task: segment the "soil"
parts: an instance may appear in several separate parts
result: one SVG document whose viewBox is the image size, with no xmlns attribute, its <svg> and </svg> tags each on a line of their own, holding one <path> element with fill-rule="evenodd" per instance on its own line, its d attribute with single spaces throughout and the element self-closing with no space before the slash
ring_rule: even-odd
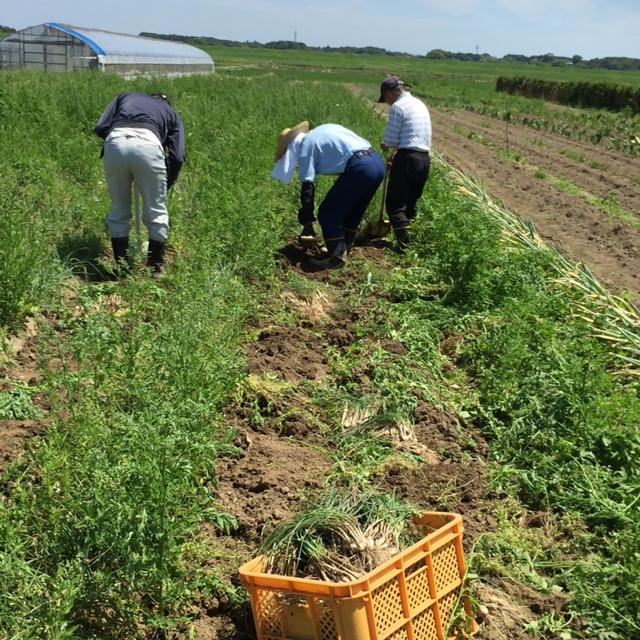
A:
<svg viewBox="0 0 640 640">
<path fill-rule="evenodd" d="M 246 347 L 250 374 L 263 377 L 267 372 L 277 385 L 270 392 L 255 383 L 229 412 L 227 418 L 237 431 L 236 445 L 242 452 L 234 459 L 222 460 L 217 470 L 219 481 L 217 499 L 223 508 L 238 519 L 239 527 L 230 537 L 205 531 L 213 546 L 232 550 L 234 561 L 229 564 L 229 581 L 238 585 L 237 567 L 256 555 L 261 537 L 280 521 L 290 519 L 316 490 L 320 490 L 331 465 L 331 448 L 320 431 L 322 409 L 315 407 L 301 389 L 304 380 L 330 381 L 331 372 L 324 355 L 328 348 L 346 349 L 358 339 L 353 334 L 353 321 L 366 310 L 367 302 L 357 312 L 346 310 L 333 298 L 315 294 L 310 300 L 292 291 L 282 295 L 299 314 L 295 326 L 275 326 L 267 320 L 255 343 Z M 462 424 L 458 416 L 432 405 L 417 390 L 411 438 L 397 437 L 397 449 L 408 449 L 422 458 L 420 464 L 396 459 L 377 471 L 373 482 L 399 497 L 425 509 L 461 513 L 465 529 L 463 547 L 469 554 L 478 535 L 496 530 L 494 515 L 498 504 L 506 498 L 491 491 L 486 481 L 488 447 L 481 434 L 471 426 Z M 522 627 L 546 612 L 562 611 L 564 598 L 540 593 L 514 581 L 498 579 L 481 584 L 474 596 L 487 607 L 478 617 L 479 631 L 475 638 L 490 640 L 523 640 L 529 637 Z M 221 591 L 201 607 L 195 625 L 196 638 L 237 640 L 256 637 L 250 607 L 232 608 Z M 342 286 L 361 277 L 356 268 L 334 272 L 308 273 L 305 266 L 305 249 L 294 243 L 284 246 L 278 257 L 282 268 Z M 355 247 L 353 256 L 386 260 L 388 253 L 383 245 Z M 387 338 L 379 345 L 391 354 L 402 355 L 405 347 Z M 353 372 L 363 392 L 370 390 L 370 371 Z"/>
<path fill-rule="evenodd" d="M 327 348 L 344 350 L 354 343 L 353 321 L 363 310 L 344 310 L 340 300 L 319 293 L 310 298 L 289 290 L 282 297 L 298 318 L 295 326 L 284 326 L 273 318 L 263 319 L 255 342 L 247 346 L 249 379 L 244 396 L 228 408 L 227 421 L 235 427 L 238 454 L 221 460 L 217 469 L 216 500 L 239 524 L 230 536 L 203 527 L 202 538 L 217 550 L 213 564 L 229 584 L 238 585 L 237 567 L 256 555 L 263 534 L 298 511 L 300 503 L 319 490 L 332 463 L 330 449 L 322 433 L 323 409 L 310 402 L 305 391 L 305 381 L 330 382 Z M 640 302 L 640 161 L 585 143 L 511 124 L 507 129 L 505 123 L 465 111 L 431 109 L 435 149 L 456 167 L 480 180 L 491 197 L 502 200 L 510 211 L 532 220 L 541 236 L 571 259 L 584 261 L 614 293 L 625 289 L 636 303 Z M 398 438 L 398 448 L 409 448 L 423 459 L 421 465 L 394 461 L 378 471 L 376 480 L 400 497 L 428 509 L 461 512 L 465 528 L 464 545 L 467 554 L 478 535 L 495 530 L 495 509 L 505 497 L 492 492 L 486 481 L 487 446 L 481 434 L 451 413 L 434 407 L 418 394 L 413 419 L 415 426 L 412 439 Z M 562 611 L 564 598 L 540 593 L 514 581 L 495 578 L 481 582 L 474 597 L 486 607 L 476 638 L 491 640 L 518 640 L 530 637 L 522 627 L 546 612 Z M 198 640 L 214 640 L 256 638 L 249 606 L 233 607 L 222 589 L 194 606 L 197 611 L 193 629 Z M 40 378 L 35 325 L 30 322 L 10 340 L 9 357 L 0 364 L 0 377 L 34 387 Z M 28 439 L 47 428 L 47 403 L 36 396 L 43 414 L 37 419 L 0 420 L 0 467 L 21 454 Z M 292 243 L 282 248 L 276 258 L 283 272 L 293 269 L 302 277 L 344 286 L 359 275 L 353 264 L 339 272 L 310 273 L 306 267 L 309 250 Z M 590 197 L 614 199 L 629 215 L 624 219 L 604 213 L 588 201 Z M 582 195 L 569 195 L 535 174 L 538 169 L 577 186 Z M 355 255 L 382 261 L 388 258 L 384 243 L 354 248 Z M 362 392 L 371 389 L 371 371 L 353 372 Z M 390 353 L 402 355 L 404 346 L 389 340 L 378 345 Z M 496 151 L 497 148 L 520 154 L 520 161 L 507 160 Z M 175 639 L 190 637 L 186 632 L 173 634 Z M 0 390 L 11 391 L 9 382 L 3 382 Z"/>
<path fill-rule="evenodd" d="M 612 293 L 628 292 L 635 305 L 640 305 L 640 159 L 556 134 L 537 131 L 525 125 L 510 123 L 458 109 L 439 110 L 431 108 L 434 150 L 443 155 L 450 164 L 480 181 L 491 197 L 504 203 L 509 211 L 524 219 L 530 219 L 543 239 L 573 261 L 585 263 L 601 283 L 607 286 Z M 594 198 L 616 203 L 622 215 L 606 213 L 592 204 Z M 576 196 L 560 190 L 555 179 L 562 179 L 577 189 Z M 510 153 L 508 159 L 498 151 Z"/>
<path fill-rule="evenodd" d="M 503 202 L 508 210 L 524 219 L 531 219 L 542 238 L 572 260 L 585 263 L 612 293 L 626 292 L 637 305 L 640 301 L 640 160 L 590 144 L 516 125 L 456 109 L 442 110 L 430 109 L 434 133 L 434 149 L 455 167 L 479 180 L 491 197 Z M 262 421 L 249 420 L 248 407 L 237 407 L 231 418 L 241 427 L 238 443 L 244 454 L 236 461 L 223 461 L 218 471 L 220 478 L 219 501 L 238 518 L 246 561 L 253 555 L 261 532 L 295 513 L 300 501 L 321 485 L 323 475 L 331 464 L 326 449 L 315 446 L 322 443 L 304 396 L 286 395 L 276 401 L 258 398 Z M 399 497 L 431 509 L 462 513 L 465 530 L 463 542 L 467 554 L 478 535 L 495 530 L 494 514 L 504 496 L 493 494 L 486 483 L 486 444 L 480 434 L 466 425 L 463 438 L 456 417 L 436 408 L 420 398 L 414 413 L 415 441 L 410 444 L 422 456 L 423 464 L 414 467 L 396 461 L 380 471 L 376 480 Z M 290 291 L 286 301 L 297 310 L 300 318 L 297 327 L 265 327 L 247 357 L 251 372 L 260 375 L 270 372 L 279 379 L 293 383 L 306 379 L 320 381 L 331 374 L 324 355 L 327 344 L 344 349 L 354 341 L 350 321 L 338 307 L 337 300 L 306 300 Z M 562 613 L 567 595 L 539 593 L 519 582 L 494 577 L 479 584 L 474 597 L 486 607 L 477 615 L 480 626 L 477 639 L 512 640 L 531 638 L 522 627 L 548 612 Z M 223 605 L 203 610 L 196 624 L 196 637 L 205 639 L 255 638 L 250 608 L 239 611 Z M 353 275 L 348 268 L 339 273 L 310 273 L 305 266 L 309 251 L 294 243 L 284 246 L 278 257 L 283 270 L 292 269 L 310 278 L 345 286 Z M 356 247 L 355 253 L 380 261 L 385 260 L 385 242 L 376 246 Z M 592 204 L 596 198 L 616 202 L 623 215 L 608 214 Z M 578 195 L 569 194 L 555 186 L 560 178 L 577 188 Z M 387 351 L 402 353 L 402 344 L 384 344 Z M 364 370 L 360 378 L 361 390 L 367 390 L 368 374 Z M 530 527 L 540 526 L 538 517 L 527 518 Z M 497 150 L 509 151 L 509 160 Z M 292 459 L 295 464 L 279 464 Z"/>
</svg>

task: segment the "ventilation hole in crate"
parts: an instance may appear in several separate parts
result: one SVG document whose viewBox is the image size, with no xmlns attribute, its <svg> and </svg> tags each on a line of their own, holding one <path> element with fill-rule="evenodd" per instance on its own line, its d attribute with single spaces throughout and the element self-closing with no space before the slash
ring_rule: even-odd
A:
<svg viewBox="0 0 640 640">
<path fill-rule="evenodd" d="M 433 567 L 437 591 L 439 592 L 446 587 L 450 587 L 460 582 L 460 576 L 457 557 L 454 544 L 450 544 L 434 552 L 433 557 Z"/>
<path fill-rule="evenodd" d="M 338 635 L 333 611 L 329 602 L 322 600 L 317 600 L 316 604 L 317 608 L 319 629 L 322 640 L 338 640 Z"/>
<path fill-rule="evenodd" d="M 413 612 L 431 598 L 428 579 L 428 572 L 425 566 L 422 571 L 418 573 L 415 573 L 406 579 L 406 586 L 407 596 L 411 613 Z"/>
<path fill-rule="evenodd" d="M 405 627 L 404 626 L 398 630 L 390 635 L 388 637 L 386 640 L 408 640 L 408 635 Z"/>
<path fill-rule="evenodd" d="M 382 585 L 372 592 L 372 600 L 377 632 L 382 633 L 403 616 L 400 589 L 396 578 Z"/>
<path fill-rule="evenodd" d="M 282 599 L 278 593 L 268 590 L 257 590 L 258 605 L 262 613 L 260 617 L 261 634 L 276 634 L 280 637 L 280 626 L 279 622 L 282 609 Z"/>
<path fill-rule="evenodd" d="M 438 600 L 438 608 L 443 628 L 446 628 L 450 621 L 451 620 L 452 612 L 458 597 L 458 591 L 456 590 Z"/>
<path fill-rule="evenodd" d="M 415 617 L 412 621 L 413 634 L 414 638 L 422 640 L 439 640 L 433 609 L 433 607 L 430 607 L 422 613 Z"/>
</svg>

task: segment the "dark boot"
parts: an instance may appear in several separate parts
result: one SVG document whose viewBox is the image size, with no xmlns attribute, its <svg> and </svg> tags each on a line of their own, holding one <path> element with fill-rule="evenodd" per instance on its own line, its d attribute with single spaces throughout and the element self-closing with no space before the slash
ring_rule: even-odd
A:
<svg viewBox="0 0 640 640">
<path fill-rule="evenodd" d="M 347 248 L 344 236 L 340 236 L 335 238 L 325 239 L 325 243 L 327 250 L 327 256 L 324 258 L 310 258 L 309 261 L 314 271 L 342 268 L 346 263 L 346 258 Z"/>
<path fill-rule="evenodd" d="M 347 253 L 350 253 L 355 243 L 357 233 L 357 229 L 351 229 L 343 228 L 345 241 L 346 245 Z"/>
<path fill-rule="evenodd" d="M 166 243 L 165 242 L 149 239 L 147 266 L 152 269 L 152 277 L 157 278 L 161 277 L 164 271 L 164 259 Z"/>
<path fill-rule="evenodd" d="M 118 238 L 111 238 L 112 248 L 117 270 L 119 274 L 123 275 L 129 272 L 130 266 L 128 254 L 129 242 L 129 237 L 120 237 Z"/>
<path fill-rule="evenodd" d="M 408 247 L 409 243 L 409 235 L 408 228 L 395 228 L 394 232 L 396 239 L 396 248 L 399 253 L 405 253 Z"/>
</svg>

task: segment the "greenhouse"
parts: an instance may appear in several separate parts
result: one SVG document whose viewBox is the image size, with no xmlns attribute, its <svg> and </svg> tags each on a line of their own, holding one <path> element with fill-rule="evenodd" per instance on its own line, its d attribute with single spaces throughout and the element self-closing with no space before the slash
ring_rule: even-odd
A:
<svg viewBox="0 0 640 640">
<path fill-rule="evenodd" d="M 15 32 L 0 41 L 0 70 L 23 68 L 69 71 L 83 69 L 93 69 L 125 75 L 155 74 L 176 75 L 213 72 L 214 66 L 212 58 L 202 50 L 182 42 L 162 40 L 118 33 L 98 29 L 78 27 L 53 22 L 49 22 Z"/>
</svg>

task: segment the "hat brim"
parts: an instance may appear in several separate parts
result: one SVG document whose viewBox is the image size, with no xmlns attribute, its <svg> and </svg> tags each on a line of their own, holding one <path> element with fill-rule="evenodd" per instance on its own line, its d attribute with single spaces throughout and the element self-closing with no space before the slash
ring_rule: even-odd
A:
<svg viewBox="0 0 640 640">
<path fill-rule="evenodd" d="M 290 128 L 284 128 L 279 135 L 275 153 L 274 156 L 274 161 L 277 162 L 284 154 L 290 141 L 297 135 L 300 133 L 307 133 L 309 130 L 309 122 L 305 120 Z"/>
<path fill-rule="evenodd" d="M 385 101 L 384 94 L 388 91 L 394 91 L 399 88 L 406 88 L 410 86 L 403 81 L 399 81 L 394 87 L 386 87 L 385 89 L 381 89 L 380 97 L 379 98 L 377 102 L 380 103 L 384 103 Z"/>
</svg>

